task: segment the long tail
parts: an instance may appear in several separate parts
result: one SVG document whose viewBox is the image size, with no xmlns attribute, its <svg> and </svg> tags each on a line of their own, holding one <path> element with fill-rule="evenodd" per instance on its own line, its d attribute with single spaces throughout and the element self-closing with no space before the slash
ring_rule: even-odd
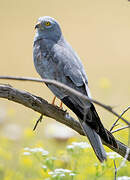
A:
<svg viewBox="0 0 130 180">
<path fill-rule="evenodd" d="M 63 103 L 67 106 L 76 114 L 79 119 L 81 126 L 85 134 L 88 138 L 94 150 L 96 155 L 101 162 L 103 162 L 106 158 L 106 154 L 102 144 L 101 139 L 112 146 L 117 148 L 118 147 L 115 139 L 113 135 L 106 129 L 104 127 L 97 113 L 93 104 L 90 104 L 90 106 L 87 110 L 85 117 L 84 116 L 84 111 L 83 107 L 81 107 L 77 101 L 68 96 L 67 96 L 62 99 L 61 99 Z"/>
<path fill-rule="evenodd" d="M 90 118 L 91 116 L 92 120 L 93 121 L 88 122 L 86 121 L 90 126 L 91 127 L 98 133 L 102 140 L 103 140 L 107 143 L 116 148 L 118 147 L 117 143 L 114 137 L 111 132 L 110 132 L 106 129 L 104 127 L 100 119 L 100 117 L 99 117 L 93 104 L 91 104 L 91 106 L 88 112 L 87 118 Z"/>
<path fill-rule="evenodd" d="M 81 126 L 85 134 L 88 138 L 90 143 L 91 144 L 94 151 L 96 155 L 100 162 L 102 162 L 107 159 L 106 157 L 106 153 L 102 144 L 100 137 L 95 131 L 96 130 L 94 130 L 88 126 L 85 122 L 79 119 Z"/>
</svg>

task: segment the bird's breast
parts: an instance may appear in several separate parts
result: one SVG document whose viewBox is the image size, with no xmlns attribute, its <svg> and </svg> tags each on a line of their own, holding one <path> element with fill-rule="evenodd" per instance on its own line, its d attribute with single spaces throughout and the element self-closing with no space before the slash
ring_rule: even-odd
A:
<svg viewBox="0 0 130 180">
<path fill-rule="evenodd" d="M 38 42 L 34 44 L 33 54 L 34 62 L 35 67 L 37 71 L 43 79 L 44 78 L 58 80 L 59 76 L 60 78 L 59 69 L 59 64 L 56 58 L 55 59 L 55 55 L 50 49 L 46 49 L 48 48 L 44 46 L 39 42 Z"/>
</svg>

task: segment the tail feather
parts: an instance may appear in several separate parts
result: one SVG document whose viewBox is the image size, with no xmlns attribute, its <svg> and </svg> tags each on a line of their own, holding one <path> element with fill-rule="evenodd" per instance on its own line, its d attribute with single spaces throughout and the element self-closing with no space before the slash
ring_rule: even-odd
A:
<svg viewBox="0 0 130 180">
<path fill-rule="evenodd" d="M 100 117 L 99 117 L 93 104 L 91 104 L 90 111 L 89 110 L 87 117 L 89 114 L 93 117 L 91 119 L 93 120 L 87 123 L 91 125 L 90 126 L 94 128 L 101 138 L 103 140 L 107 143 L 116 148 L 118 147 L 117 143 L 114 137 L 111 132 L 110 132 L 106 129 L 104 127 L 102 123 L 101 122 Z"/>
<path fill-rule="evenodd" d="M 102 162 L 107 159 L 106 157 L 106 153 L 103 146 L 100 138 L 98 134 L 83 121 L 82 122 L 79 118 L 79 120 L 81 124 L 81 126 L 85 134 L 88 138 L 96 155 L 100 162 Z"/>
<path fill-rule="evenodd" d="M 77 100 L 68 96 L 67 96 L 62 99 L 62 102 L 67 106 L 76 114 L 79 119 L 81 126 L 85 134 L 88 138 L 94 150 L 96 155 L 101 162 L 103 162 L 106 158 L 106 153 L 104 149 L 102 144 L 101 139 L 108 144 L 116 148 L 118 148 L 118 146 L 114 137 L 107 129 L 105 129 L 99 117 L 93 104 L 91 103 L 87 110 L 87 113 L 84 113 L 84 108 L 76 101 Z"/>
</svg>

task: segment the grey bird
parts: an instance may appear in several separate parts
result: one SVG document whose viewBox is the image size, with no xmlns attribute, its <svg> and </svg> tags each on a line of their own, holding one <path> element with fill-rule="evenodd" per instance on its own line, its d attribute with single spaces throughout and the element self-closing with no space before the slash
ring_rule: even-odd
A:
<svg viewBox="0 0 130 180">
<path fill-rule="evenodd" d="M 80 92 L 91 98 L 88 86 L 88 80 L 84 69 L 80 59 L 76 53 L 72 48 L 68 42 L 64 39 L 59 23 L 53 18 L 48 16 L 44 16 L 39 18 L 37 23 L 35 27 L 36 28 L 36 32 L 34 40 L 33 51 L 33 55 L 34 63 L 36 70 L 42 78 L 54 80 L 58 81 Z M 87 101 L 85 102 L 75 95 L 69 94 L 64 90 L 55 86 L 55 85 L 46 84 L 48 87 L 54 94 L 58 98 L 69 108 L 76 114 L 79 120 L 81 126 L 86 136 L 87 136 L 98 159 L 102 162 L 106 159 L 106 153 L 102 144 L 101 139 L 112 146 L 117 148 L 117 144 L 115 139 L 113 135 L 106 129 L 104 127 L 99 117 L 93 104 Z"/>
</svg>

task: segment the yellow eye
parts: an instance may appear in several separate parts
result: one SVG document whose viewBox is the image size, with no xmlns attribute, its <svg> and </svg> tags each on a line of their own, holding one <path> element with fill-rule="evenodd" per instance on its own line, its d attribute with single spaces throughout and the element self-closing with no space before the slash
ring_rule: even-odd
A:
<svg viewBox="0 0 130 180">
<path fill-rule="evenodd" d="M 52 24 L 48 21 L 46 22 L 45 23 L 46 26 L 50 26 Z"/>
</svg>

